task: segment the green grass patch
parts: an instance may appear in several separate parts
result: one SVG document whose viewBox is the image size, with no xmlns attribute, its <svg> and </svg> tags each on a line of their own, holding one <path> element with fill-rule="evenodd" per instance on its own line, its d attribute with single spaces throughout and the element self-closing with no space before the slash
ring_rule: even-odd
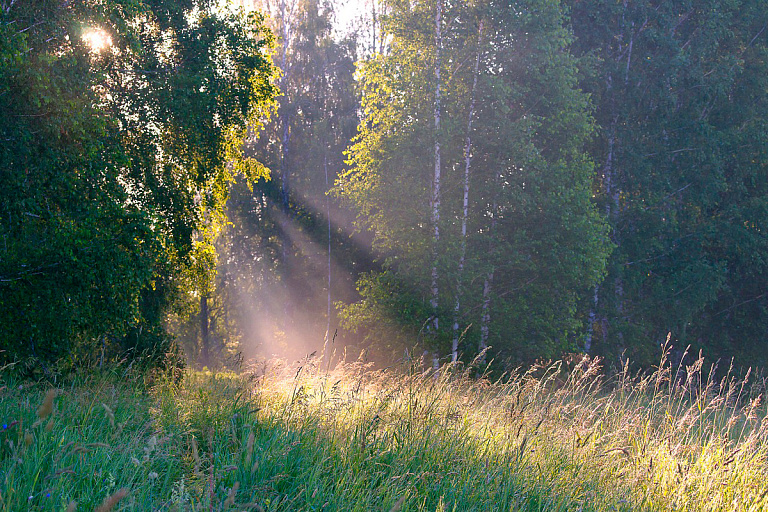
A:
<svg viewBox="0 0 768 512">
<path fill-rule="evenodd" d="M 700 361 L 679 379 L 670 379 L 670 366 L 664 362 L 656 373 L 632 378 L 625 372 L 606 384 L 595 362 L 584 359 L 566 374 L 561 365 L 540 366 L 491 382 L 448 365 L 437 373 L 416 371 L 415 367 L 373 372 L 363 364 L 347 364 L 327 373 L 308 363 L 299 369 L 273 368 L 259 375 L 187 372 L 180 381 L 160 378 L 148 384 L 143 376 L 114 373 L 73 379 L 67 386 L 5 381 L 0 386 L 0 510 L 105 510 L 258 510 L 262 511 L 359 510 L 476 511 L 757 510 L 768 508 L 765 411 L 756 387 L 729 377 L 715 383 L 702 374 Z"/>
</svg>

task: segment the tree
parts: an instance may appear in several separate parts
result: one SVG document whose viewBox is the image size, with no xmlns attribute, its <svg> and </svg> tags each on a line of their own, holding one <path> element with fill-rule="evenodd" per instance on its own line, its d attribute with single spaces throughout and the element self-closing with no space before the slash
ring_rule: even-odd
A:
<svg viewBox="0 0 768 512">
<path fill-rule="evenodd" d="M 475 4 L 445 2 L 440 45 L 435 43 L 435 2 L 391 2 L 385 25 L 391 41 L 389 54 L 375 56 L 361 66 L 364 118 L 351 152 L 352 168 L 339 179 L 337 192 L 358 214 L 358 226 L 374 233 L 374 247 L 391 274 L 417 292 L 409 294 L 411 306 L 382 308 L 377 303 L 403 285 L 392 285 L 392 279 L 366 279 L 361 303 L 344 310 L 349 325 L 356 325 L 357 312 L 397 315 L 422 309 L 419 303 L 433 301 L 433 255 L 437 253 L 439 304 L 455 304 L 458 280 L 476 284 L 492 273 L 493 281 L 462 296 L 458 322 L 469 326 L 481 311 L 487 331 L 482 340 L 492 340 L 499 352 L 516 360 L 551 355 L 574 346 L 579 328 L 575 303 L 582 289 L 599 278 L 609 247 L 604 224 L 591 200 L 592 165 L 583 150 L 592 130 L 586 96 L 576 89 L 577 63 L 567 50 L 570 40 L 561 6 L 551 2 L 526 1 L 514 3 L 479 2 Z M 466 238 L 463 234 L 464 182 L 467 157 L 467 119 L 476 86 L 476 113 L 470 131 L 472 166 Z M 434 174 L 424 171 L 436 168 L 435 141 L 440 143 L 441 181 L 442 196 L 436 224 Z M 436 335 L 431 344 L 442 354 L 453 350 L 448 333 Z M 440 93 L 440 124 L 434 123 L 439 76 L 448 77 Z M 436 225 L 440 228 L 436 253 L 433 249 Z M 480 19 L 487 28 L 478 43 Z M 452 313 L 438 309 L 432 315 L 444 317 Z M 395 287 L 391 291 L 374 289 L 378 285 Z M 466 240 L 465 265 L 459 270 Z M 477 329 L 467 337 L 478 340 Z M 489 309 L 491 294 L 494 314 Z"/>
<path fill-rule="evenodd" d="M 735 353 L 763 354 L 754 344 L 765 337 L 765 297 L 758 282 L 765 269 L 762 258 L 744 258 L 744 250 L 757 255 L 764 249 L 765 159 L 760 137 L 764 132 L 764 80 L 760 77 L 765 65 L 766 37 L 765 2 L 597 2 L 571 2 L 577 54 L 594 60 L 594 71 L 581 84 L 594 97 L 600 136 L 591 153 L 601 170 L 598 182 L 599 198 L 612 225 L 612 238 L 617 247 L 610 260 L 608 276 L 590 297 L 594 341 L 588 349 L 616 360 L 621 353 L 640 364 L 652 364 L 658 356 L 658 346 L 670 331 L 680 351 L 689 343 L 704 349 L 712 357 L 730 357 Z"/>
<path fill-rule="evenodd" d="M 189 266 L 196 235 L 221 209 L 226 198 L 226 186 L 233 172 L 243 172 L 257 180 L 264 168 L 243 157 L 239 140 L 247 124 L 260 120 L 274 95 L 271 66 L 264 53 L 272 42 L 259 15 L 247 19 L 194 1 L 137 3 L 75 1 L 65 4 L 40 2 L 10 3 L 2 8 L 0 55 L 0 136 L 4 142 L 0 151 L 0 209 L 3 244 L 0 255 L 0 303 L 5 313 L 0 321 L 2 356 L 6 361 L 31 356 L 40 363 L 105 344 L 163 355 L 166 348 L 162 322 L 178 288 L 180 273 Z"/>
</svg>

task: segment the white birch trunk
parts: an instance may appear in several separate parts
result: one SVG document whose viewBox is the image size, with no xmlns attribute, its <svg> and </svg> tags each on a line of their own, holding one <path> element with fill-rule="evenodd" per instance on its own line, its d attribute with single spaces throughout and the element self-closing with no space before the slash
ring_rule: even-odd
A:
<svg viewBox="0 0 768 512">
<path fill-rule="evenodd" d="M 375 54 L 377 50 L 376 43 L 377 19 L 376 4 L 377 0 L 371 0 L 372 25 L 372 44 L 371 49 L 372 47 L 371 53 Z"/>
<path fill-rule="evenodd" d="M 463 276 L 466 254 L 466 245 L 468 214 L 469 184 L 471 153 L 471 132 L 475 106 L 475 95 L 479 71 L 480 55 L 480 49 L 482 42 L 483 23 L 481 19 L 479 26 L 478 37 L 478 46 L 473 76 L 473 82 L 471 90 L 464 153 L 465 164 L 463 190 L 463 206 L 460 255 L 458 269 L 456 296 L 455 300 L 452 347 L 451 356 L 453 362 L 457 362 L 459 337 L 459 320 L 461 308 L 461 301 L 463 282 Z"/>
<path fill-rule="evenodd" d="M 615 216 L 618 211 L 618 190 L 614 190 L 613 167 L 615 139 L 615 126 L 617 121 L 614 116 L 608 138 L 608 152 L 602 174 L 603 180 L 606 190 L 606 194 L 610 199 L 606 204 L 606 208 L 605 212 L 606 216 L 613 225 Z M 594 324 L 597 319 L 599 298 L 600 284 L 596 284 L 594 288 L 593 302 L 589 312 L 588 319 L 587 333 L 584 346 L 584 352 L 588 354 L 591 352 L 594 333 Z M 607 89 L 609 92 L 612 88 L 612 77 L 609 75 L 607 79 Z M 605 338 L 605 321 L 603 321 L 603 338 Z"/>
<path fill-rule="evenodd" d="M 616 174 L 615 167 L 616 135 L 616 127 L 619 121 L 618 115 L 614 113 L 608 137 L 608 152 L 603 170 L 603 176 L 608 200 L 606 204 L 606 215 L 610 222 L 613 232 L 613 241 L 618 247 L 621 242 L 616 231 L 620 216 L 620 199 L 621 191 Z M 623 280 L 621 274 L 615 276 L 613 286 L 616 311 L 619 315 L 623 315 Z M 623 333 L 620 329 L 617 333 L 619 345 L 619 352 L 623 352 Z M 603 318 L 603 338 L 606 338 L 607 318 Z M 609 74 L 607 86 L 607 91 L 612 92 L 612 78 Z M 627 74 L 629 67 L 629 56 L 627 62 Z M 595 310 L 597 302 L 595 300 Z M 631 48 L 631 42 L 628 52 Z"/>
<path fill-rule="evenodd" d="M 478 347 L 478 351 L 480 355 L 478 362 L 483 365 L 486 361 L 486 354 L 488 347 L 488 341 L 490 330 L 490 314 L 491 294 L 495 269 L 493 262 L 484 280 L 480 328 L 480 338 Z M 493 190 L 493 200 L 491 208 L 491 219 L 488 236 L 489 235 L 490 246 L 488 253 L 492 257 L 494 250 L 494 245 L 493 238 L 495 231 L 498 204 L 497 203 L 496 190 Z M 497 171 L 495 185 L 497 189 L 499 185 L 499 175 Z"/>
<path fill-rule="evenodd" d="M 442 18 L 442 0 L 437 0 L 435 16 L 435 43 L 436 47 L 435 72 L 434 129 L 435 140 L 434 145 L 434 169 L 431 204 L 432 208 L 431 217 L 433 228 L 433 257 L 431 273 L 431 298 L 430 303 L 434 316 L 432 324 L 435 332 L 439 330 L 439 320 L 437 315 L 438 301 L 439 296 L 437 254 L 440 235 L 440 212 L 441 194 L 440 190 L 441 178 L 441 159 L 440 136 L 441 112 L 441 66 L 442 34 L 441 30 Z"/>
<path fill-rule="evenodd" d="M 327 233 L 327 251 L 328 253 L 327 266 L 327 325 L 324 343 L 324 358 L 329 364 L 330 349 L 329 344 L 331 341 L 330 337 L 332 296 L 331 295 L 332 273 L 332 256 L 331 231 L 330 198 L 329 194 L 330 190 L 327 156 L 327 145 L 324 149 L 324 166 L 326 190 L 327 190 L 326 197 Z"/>
<path fill-rule="evenodd" d="M 485 353 L 488 348 L 488 340 L 490 329 L 490 310 L 491 292 L 494 274 L 494 267 L 492 266 L 484 281 L 483 288 L 482 308 L 480 330 L 480 339 L 478 348 L 480 355 L 478 362 L 482 364 L 486 363 L 486 357 Z"/>
<path fill-rule="evenodd" d="M 587 333 L 583 349 L 586 354 L 590 354 L 592 347 L 592 341 L 594 333 L 594 326 L 596 319 L 598 304 L 600 284 L 596 284 L 594 287 L 594 293 L 592 306 L 590 308 L 588 319 Z"/>
</svg>

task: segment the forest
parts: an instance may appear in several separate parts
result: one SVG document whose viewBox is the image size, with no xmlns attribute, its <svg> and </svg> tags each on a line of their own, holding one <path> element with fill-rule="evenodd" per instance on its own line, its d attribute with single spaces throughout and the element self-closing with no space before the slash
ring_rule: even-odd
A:
<svg viewBox="0 0 768 512">
<path fill-rule="evenodd" d="M 569 512 L 768 511 L 768 114 L 768 0 L 0 0 L 0 512 L 451 511 Z"/>
<path fill-rule="evenodd" d="M 602 357 L 607 368 L 647 368 L 657 361 L 666 342 L 678 357 L 686 350 L 741 367 L 766 365 L 768 332 L 768 5 L 762 0 L 651 1 L 553 0 L 371 0 L 357 4 L 314 0 L 260 0 L 228 4 L 196 0 L 4 1 L 0 17 L 0 361 L 42 376 L 57 368 L 133 357 L 150 364 L 232 365 L 237 360 L 278 356 L 297 359 L 313 352 L 333 361 L 363 359 L 382 364 L 407 357 L 431 366 L 480 358 L 503 370 L 576 352 Z"/>
</svg>

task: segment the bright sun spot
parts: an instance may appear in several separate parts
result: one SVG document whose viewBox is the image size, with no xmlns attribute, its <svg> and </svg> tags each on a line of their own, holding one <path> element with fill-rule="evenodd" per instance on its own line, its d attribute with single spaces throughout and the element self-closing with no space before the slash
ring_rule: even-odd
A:
<svg viewBox="0 0 768 512">
<path fill-rule="evenodd" d="M 83 34 L 83 39 L 90 48 L 92 52 L 97 53 L 102 51 L 108 47 L 111 46 L 112 42 L 111 38 L 107 32 L 102 29 L 90 29 Z"/>
</svg>

